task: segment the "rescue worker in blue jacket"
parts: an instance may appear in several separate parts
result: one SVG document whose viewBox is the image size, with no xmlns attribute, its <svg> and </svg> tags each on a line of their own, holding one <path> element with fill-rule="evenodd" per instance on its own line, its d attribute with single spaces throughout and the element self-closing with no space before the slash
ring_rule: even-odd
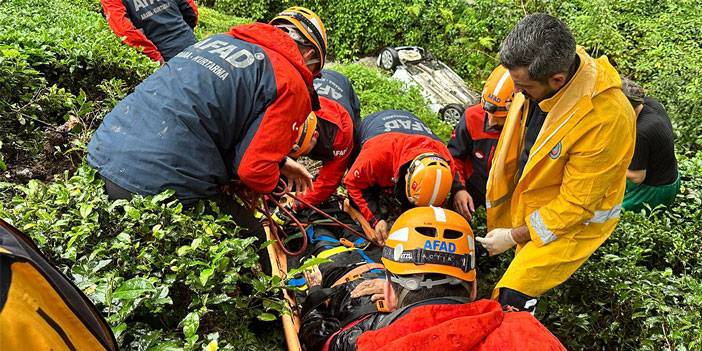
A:
<svg viewBox="0 0 702 351">
<path fill-rule="evenodd" d="M 198 8 L 193 0 L 101 0 L 102 5 L 107 21 L 113 32 L 127 44 L 133 47 L 141 48 L 148 57 L 163 64 L 183 50 L 196 42 L 196 38 L 193 31 L 198 22 Z"/>
<path fill-rule="evenodd" d="M 253 218 L 253 212 L 220 190 L 234 179 L 253 192 L 264 194 L 273 191 L 282 175 L 304 192 L 312 183 L 311 175 L 304 167 L 288 157 L 313 106 L 319 104 L 313 89 L 313 77 L 319 74 L 324 64 L 327 44 L 326 33 L 321 19 L 309 9 L 293 7 L 277 15 L 269 24 L 257 23 L 233 27 L 230 32 L 214 35 L 186 49 L 149 77 L 107 115 L 89 144 L 87 160 L 104 178 L 110 198 L 130 198 L 132 194 L 153 195 L 172 188 L 177 198 L 188 206 L 200 200 L 215 200 L 224 212 L 231 213 L 237 223 L 258 235 L 263 227 Z"/>
</svg>

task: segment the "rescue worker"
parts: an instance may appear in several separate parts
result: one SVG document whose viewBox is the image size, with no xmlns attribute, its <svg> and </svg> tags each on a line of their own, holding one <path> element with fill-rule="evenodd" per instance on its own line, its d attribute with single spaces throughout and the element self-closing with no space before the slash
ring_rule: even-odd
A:
<svg viewBox="0 0 702 351">
<path fill-rule="evenodd" d="M 355 131 L 360 123 L 360 102 L 348 78 L 338 72 L 325 69 L 314 82 L 315 89 L 319 96 L 320 104 L 320 109 L 316 111 L 317 121 L 316 129 L 317 133 L 312 142 L 312 148 L 307 152 L 296 152 L 290 155 L 295 158 L 304 155 L 313 160 L 323 161 L 313 185 L 314 190 L 300 196 L 303 201 L 315 206 L 321 203 L 335 193 L 353 157 Z M 305 206 L 301 201 L 289 201 L 286 205 L 293 215 Z M 273 217 L 281 224 L 287 222 L 288 218 L 277 206 Z"/>
<path fill-rule="evenodd" d="M 122 41 L 133 47 L 142 49 L 149 58 L 162 64 L 170 59 L 186 48 L 197 42 L 193 30 L 198 22 L 198 8 L 193 0 L 101 0 L 102 7 L 109 26 Z"/>
<path fill-rule="evenodd" d="M 622 78 L 622 90 L 633 107 L 636 114 L 636 141 L 634 154 L 627 171 L 626 191 L 624 197 L 623 206 L 624 210 L 639 211 L 647 206 L 654 208 L 659 205 L 669 206 L 674 200 L 680 188 L 680 180 L 674 148 L 674 138 L 673 127 L 665 109 L 659 102 L 646 95 L 642 87 L 628 78 Z"/>
<path fill-rule="evenodd" d="M 500 65 L 492 71 L 486 82 L 481 95 L 481 102 L 466 109 L 464 116 L 455 128 L 447 146 L 460 173 L 465 182 L 467 190 L 471 197 L 476 207 L 484 206 L 486 185 L 488 175 L 502 127 L 504 124 L 513 94 L 514 85 L 507 69 Z"/>
<path fill-rule="evenodd" d="M 454 203 L 458 202 L 464 213 L 473 211 L 472 199 L 461 182 L 446 145 L 416 116 L 407 111 L 393 110 L 385 110 L 369 115 L 363 120 L 359 129 L 360 152 L 343 180 L 351 202 L 374 229 L 377 241 L 381 244 L 387 236 L 389 215 L 383 212 L 380 203 L 381 198 L 395 199 L 397 207 L 404 210 L 414 206 L 441 206 L 447 199 L 450 193 L 454 193 Z"/>
<path fill-rule="evenodd" d="M 297 141 L 309 142 L 314 129 L 305 127 L 308 121 L 313 121 L 312 106 L 318 104 L 313 88 L 313 77 L 319 73 L 324 64 L 327 44 L 326 33 L 320 18 L 309 9 L 293 7 L 277 15 L 270 24 L 256 23 L 233 27 L 230 32 L 214 35 L 186 49 L 149 77 L 108 114 L 88 145 L 87 161 L 104 178 L 109 198 L 130 198 L 132 194 L 153 195 L 170 188 L 184 205 L 189 206 L 200 200 L 215 200 L 223 212 L 231 214 L 239 225 L 258 235 L 263 232 L 252 211 L 221 190 L 234 180 L 253 192 L 264 194 L 274 190 L 282 174 L 302 192 L 312 185 L 311 174 L 301 165 L 287 157 Z M 296 145 L 297 150 L 310 145 Z"/>
<path fill-rule="evenodd" d="M 618 223 L 625 186 L 625 173 L 634 149 L 634 112 L 621 90 L 621 81 L 617 72 L 605 57 L 595 59 L 589 56 L 582 47 L 577 47 L 573 35 L 563 22 L 549 15 L 540 13 L 526 16 L 512 30 L 502 44 L 500 52 L 501 64 L 510 70 L 516 92 L 500 137 L 487 185 L 487 235 L 476 239 L 494 256 L 518 245 L 517 253 L 493 292 L 493 296 L 503 305 L 522 310 L 533 311 L 540 295 L 565 281 L 611 234 Z"/>
<path fill-rule="evenodd" d="M 331 351 L 450 350 L 565 350 L 562 344 L 528 312 L 504 312 L 497 302 L 489 300 L 474 301 L 476 293 L 475 248 L 473 234 L 467 221 L 456 212 L 439 208 L 417 207 L 402 214 L 394 224 L 382 252 L 382 262 L 385 267 L 385 279 L 366 278 L 349 294 L 347 288 L 341 288 L 340 292 L 332 295 L 328 304 L 317 304 L 313 311 L 303 315 L 301 329 L 302 341 L 309 349 Z M 381 293 L 389 313 L 372 312 L 358 316 L 352 321 L 339 318 L 340 311 L 352 316 L 355 309 L 363 309 L 363 304 L 353 304 L 354 300 L 372 299 Z M 308 275 L 308 284 L 326 284 L 324 275 Z M 345 309 L 333 308 L 339 300 L 346 300 L 349 307 Z"/>
</svg>

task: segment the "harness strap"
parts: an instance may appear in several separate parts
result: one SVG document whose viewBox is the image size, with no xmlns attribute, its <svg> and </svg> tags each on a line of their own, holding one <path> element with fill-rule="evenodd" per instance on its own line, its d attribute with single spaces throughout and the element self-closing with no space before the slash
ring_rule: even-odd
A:
<svg viewBox="0 0 702 351">
<path fill-rule="evenodd" d="M 375 269 L 380 270 L 385 270 L 384 265 L 377 263 L 368 263 L 357 267 L 353 269 L 337 280 L 332 286 L 332 288 L 342 284 L 348 282 L 355 280 L 361 277 L 365 273 L 369 272 Z"/>
<path fill-rule="evenodd" d="M 323 251 L 318 254 L 317 257 L 322 258 L 328 258 L 337 254 L 339 254 L 345 252 L 355 251 L 358 249 L 354 248 L 351 248 L 343 246 L 337 246 L 339 247 L 334 247 Z"/>
</svg>

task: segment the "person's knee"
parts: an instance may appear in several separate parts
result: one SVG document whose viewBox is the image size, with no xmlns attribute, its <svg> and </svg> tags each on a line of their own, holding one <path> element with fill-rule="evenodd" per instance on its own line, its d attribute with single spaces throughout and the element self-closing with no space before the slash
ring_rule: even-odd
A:
<svg viewBox="0 0 702 351">
<path fill-rule="evenodd" d="M 530 296 L 509 288 L 501 287 L 503 288 L 499 288 L 498 302 L 501 304 L 503 308 L 507 310 L 518 311 L 525 311 L 529 312 L 533 314 L 535 310 L 539 300 L 535 297 Z"/>
</svg>

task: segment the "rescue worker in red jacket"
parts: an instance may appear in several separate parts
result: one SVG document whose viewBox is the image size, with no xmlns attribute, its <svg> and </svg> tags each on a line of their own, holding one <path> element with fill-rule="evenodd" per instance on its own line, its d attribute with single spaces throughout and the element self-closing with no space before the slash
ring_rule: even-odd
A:
<svg viewBox="0 0 702 351">
<path fill-rule="evenodd" d="M 313 184 L 315 189 L 301 196 L 302 200 L 312 205 L 316 205 L 324 201 L 336 191 L 350 163 L 354 146 L 354 137 L 355 131 L 360 121 L 360 102 L 348 78 L 340 73 L 330 70 L 322 70 L 321 76 L 314 81 L 315 89 L 319 96 L 320 102 L 320 109 L 316 111 L 317 121 L 316 130 L 318 134 L 313 148 L 305 155 L 311 159 L 323 162 L 318 174 Z M 305 207 L 300 201 L 292 204 L 293 212 Z"/>
<path fill-rule="evenodd" d="M 486 82 L 481 97 L 481 102 L 466 109 L 464 117 L 458 124 L 454 130 L 451 138 L 448 143 L 448 148 L 465 182 L 467 190 L 471 196 L 476 207 L 485 206 L 486 183 L 494 153 L 513 95 L 514 85 L 507 69 L 500 65 L 492 71 Z"/>
<path fill-rule="evenodd" d="M 313 128 L 304 128 L 317 97 L 313 89 L 313 78 L 323 68 L 327 45 L 324 27 L 319 17 L 308 9 L 293 7 L 281 13 L 268 24 L 257 23 L 233 27 L 229 32 L 212 36 L 184 50 L 143 82 L 107 115 L 89 143 L 87 160 L 105 180 L 108 193 L 112 199 L 130 198 L 132 194 L 153 195 L 170 188 L 184 205 L 189 206 L 200 200 L 215 200 L 224 212 L 231 214 L 239 225 L 259 234 L 263 230 L 251 211 L 223 192 L 222 188 L 235 180 L 255 193 L 269 193 L 275 188 L 282 174 L 303 191 L 312 184 L 312 177 L 305 168 L 287 156 L 299 140 L 309 142 L 310 138 L 299 131 L 313 132 Z"/>
<path fill-rule="evenodd" d="M 109 26 L 119 38 L 132 47 L 141 48 L 148 57 L 162 64 L 170 59 L 189 46 L 197 42 L 193 30 L 198 22 L 198 8 L 193 0 L 100 0 Z"/>
<path fill-rule="evenodd" d="M 376 238 L 381 244 L 387 236 L 388 222 L 387 215 L 382 212 L 379 199 L 389 193 L 398 201 L 401 208 L 405 209 L 415 206 L 442 206 L 452 191 L 454 198 L 461 197 L 462 208 L 472 209 L 472 200 L 461 182 L 446 145 L 416 116 L 409 112 L 396 110 L 386 110 L 370 115 L 363 120 L 359 132 L 360 152 L 344 179 L 344 183 L 351 201 L 375 230 Z"/>
<path fill-rule="evenodd" d="M 382 262 L 385 267 L 385 279 L 373 277 L 370 273 L 340 286 L 328 304 L 315 304 L 315 308 L 304 315 L 300 333 L 303 344 L 327 351 L 464 350 L 517 350 L 524 351 L 565 350 L 562 344 L 529 312 L 503 312 L 499 303 L 492 300 L 473 301 L 476 295 L 475 246 L 473 233 L 467 221 L 458 213 L 440 208 L 418 207 L 404 212 L 394 224 L 382 252 Z M 332 314 L 338 311 L 340 315 L 358 315 L 352 309 L 363 309 L 353 300 L 377 299 L 380 293 L 390 313 L 365 313 L 350 322 Z M 317 272 L 306 276 L 308 286 L 313 289 L 315 285 L 328 286 L 329 282 Z M 351 310 L 334 308 L 337 299 L 345 299 Z M 354 284 L 353 290 L 346 288 L 345 284 Z"/>
</svg>

